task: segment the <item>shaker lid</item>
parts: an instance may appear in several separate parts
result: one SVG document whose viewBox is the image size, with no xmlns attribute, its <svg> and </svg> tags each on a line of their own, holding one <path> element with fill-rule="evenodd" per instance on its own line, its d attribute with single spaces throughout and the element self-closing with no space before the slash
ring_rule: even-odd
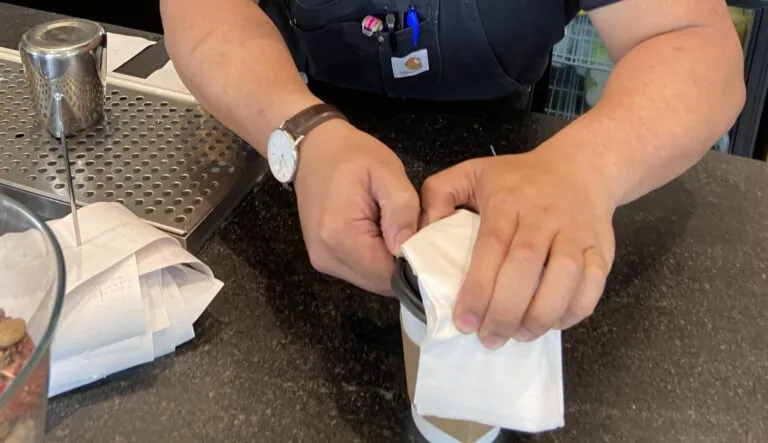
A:
<svg viewBox="0 0 768 443">
<path fill-rule="evenodd" d="M 401 304 L 415 317 L 426 324 L 426 315 L 424 306 L 419 287 L 418 279 L 408 262 L 402 256 L 395 259 L 395 270 L 391 280 L 393 291 L 395 296 Z"/>
<path fill-rule="evenodd" d="M 82 19 L 62 19 L 37 25 L 26 32 L 21 38 L 21 51 L 38 54 L 63 54 L 71 52 L 87 51 L 97 47 L 105 37 L 105 31 L 102 26 L 95 22 Z"/>
</svg>

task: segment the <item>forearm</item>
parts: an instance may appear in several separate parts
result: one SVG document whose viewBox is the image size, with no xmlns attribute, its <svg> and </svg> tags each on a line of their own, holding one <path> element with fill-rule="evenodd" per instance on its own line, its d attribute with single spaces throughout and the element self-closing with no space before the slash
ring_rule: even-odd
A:
<svg viewBox="0 0 768 443">
<path fill-rule="evenodd" d="M 208 0 L 161 0 L 161 6 L 167 49 L 182 80 L 205 109 L 265 155 L 267 137 L 284 119 L 319 100 L 312 95 L 301 79 L 281 35 L 263 11 L 252 0 L 229 0 L 212 2 Z"/>
<path fill-rule="evenodd" d="M 573 163 L 602 178 L 617 206 L 631 201 L 667 183 L 698 162 L 712 145 L 729 130 L 740 112 L 744 102 L 743 62 L 740 44 L 729 34 L 702 27 L 693 27 L 656 36 L 643 42 L 628 52 L 616 66 L 607 83 L 603 96 L 597 105 L 558 134 L 548 145 L 561 150 L 564 160 L 579 159 Z"/>
</svg>

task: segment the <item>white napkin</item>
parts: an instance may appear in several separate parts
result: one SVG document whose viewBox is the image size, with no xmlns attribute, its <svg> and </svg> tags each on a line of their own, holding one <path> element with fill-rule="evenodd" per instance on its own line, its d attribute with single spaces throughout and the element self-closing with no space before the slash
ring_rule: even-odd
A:
<svg viewBox="0 0 768 443">
<path fill-rule="evenodd" d="M 148 76 L 147 81 L 153 85 L 183 93 L 190 94 L 190 92 L 179 76 L 172 61 L 168 61 L 165 65 Z"/>
<path fill-rule="evenodd" d="M 65 259 L 67 274 L 66 294 L 58 326 L 51 347 L 51 368 L 49 396 L 54 396 L 125 369 L 148 362 L 174 351 L 176 347 L 194 337 L 193 324 L 223 287 L 208 267 L 182 248 L 177 240 L 147 224 L 123 206 L 116 203 L 95 203 L 78 210 L 82 241 L 80 248 L 75 246 L 71 216 L 47 223 L 61 244 Z M 33 241 L 39 241 L 39 233 L 29 231 L 0 237 L 0 251 L 12 247 L 22 252 Z M 38 306 L 23 305 L 6 307 L 8 311 L 28 319 L 33 318 Z M 9 286 L 16 287 L 27 286 L 36 279 L 17 271 Z M 38 269 L 30 262 L 28 270 Z"/>
<path fill-rule="evenodd" d="M 461 209 L 453 215 L 424 228 L 403 245 L 403 253 L 418 277 L 427 318 L 426 335 L 420 345 L 420 358 L 414 397 L 414 405 L 420 415 L 464 420 L 526 432 L 539 432 L 564 426 L 561 331 L 551 331 L 533 342 L 521 344 L 512 340 L 496 351 L 487 350 L 479 341 L 476 334 L 464 335 L 457 330 L 452 320 L 452 312 L 457 295 L 468 267 L 480 220 L 479 215 Z"/>
<path fill-rule="evenodd" d="M 121 66 L 146 48 L 155 42 L 143 38 L 107 32 L 107 68 L 110 73 Z"/>
</svg>

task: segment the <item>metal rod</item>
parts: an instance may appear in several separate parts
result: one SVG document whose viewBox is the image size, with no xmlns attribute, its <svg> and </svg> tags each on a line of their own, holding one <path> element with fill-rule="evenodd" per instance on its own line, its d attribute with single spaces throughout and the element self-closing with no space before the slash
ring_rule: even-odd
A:
<svg viewBox="0 0 768 443">
<path fill-rule="evenodd" d="M 62 154 L 66 167 L 67 187 L 70 200 L 70 204 L 76 244 L 79 248 L 81 245 L 81 236 L 78 217 L 76 200 L 74 190 L 73 179 L 66 140 L 66 136 L 63 123 L 62 98 L 60 94 L 56 94 L 54 98 L 59 116 L 62 117 L 58 119 L 58 133 Z"/>
</svg>

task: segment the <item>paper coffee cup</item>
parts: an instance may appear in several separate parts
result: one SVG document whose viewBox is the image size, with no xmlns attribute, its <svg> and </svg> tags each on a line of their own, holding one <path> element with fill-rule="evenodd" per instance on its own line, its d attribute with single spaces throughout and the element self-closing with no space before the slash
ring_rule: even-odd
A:
<svg viewBox="0 0 768 443">
<path fill-rule="evenodd" d="M 403 348 L 405 364 L 408 394 L 411 401 L 412 416 L 416 427 L 425 439 L 432 443 L 492 443 L 497 437 L 501 428 L 468 421 L 448 419 L 437 417 L 419 415 L 413 403 L 420 355 L 419 344 L 425 339 L 427 332 L 427 325 L 419 320 L 406 308 L 401 306 L 400 313 Z"/>
</svg>

